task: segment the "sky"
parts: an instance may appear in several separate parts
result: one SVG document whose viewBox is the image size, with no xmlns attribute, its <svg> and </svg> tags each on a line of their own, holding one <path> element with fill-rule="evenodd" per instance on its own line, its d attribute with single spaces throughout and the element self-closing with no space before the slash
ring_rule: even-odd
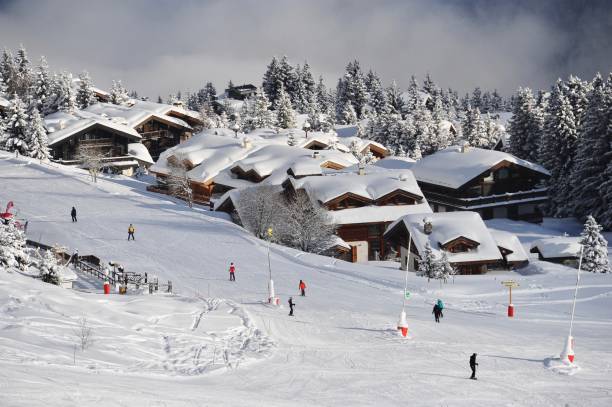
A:
<svg viewBox="0 0 612 407">
<path fill-rule="evenodd" d="M 287 55 L 293 65 L 307 60 L 316 76 L 323 75 L 327 84 L 333 87 L 349 61 L 358 58 L 363 69 L 374 69 L 386 85 L 394 80 L 404 88 L 413 73 L 421 81 L 428 72 L 438 85 L 466 92 L 478 86 L 484 89 L 498 89 L 507 96 L 521 86 L 546 89 L 558 78 L 573 74 L 590 80 L 597 71 L 607 74 L 612 68 L 612 0 L 376 0 L 212 0 L 208 1 L 122 0 L 0 0 L 0 46 L 15 49 L 23 43 L 34 63 L 44 54 L 53 70 L 89 71 L 98 87 L 109 88 L 112 79 L 121 79 L 126 87 L 149 97 L 197 90 L 210 80 L 221 91 L 230 79 L 236 84 L 251 83 L 258 85 L 272 56 Z"/>
</svg>

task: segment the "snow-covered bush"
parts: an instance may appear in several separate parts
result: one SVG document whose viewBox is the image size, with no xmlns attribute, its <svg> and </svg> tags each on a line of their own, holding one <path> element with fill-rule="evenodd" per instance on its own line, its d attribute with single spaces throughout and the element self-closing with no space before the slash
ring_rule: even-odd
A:
<svg viewBox="0 0 612 407">
<path fill-rule="evenodd" d="M 44 282 L 49 283 L 56 285 L 59 285 L 61 281 L 60 274 L 61 276 L 61 265 L 59 264 L 55 255 L 52 250 L 46 250 L 37 262 L 36 266 L 39 271 L 39 275 Z"/>
<path fill-rule="evenodd" d="M 582 268 L 583 270 L 595 273 L 606 273 L 611 271 L 609 263 L 607 247 L 608 243 L 601 233 L 602 227 L 597 223 L 593 217 L 589 215 L 585 223 L 580 244 L 583 245 L 583 253 Z"/>
<path fill-rule="evenodd" d="M 456 274 L 457 272 L 450 264 L 446 253 L 443 252 L 441 256 L 437 257 L 434 253 L 429 243 L 427 241 L 422 258 L 418 263 L 419 263 L 418 275 L 425 276 L 429 279 L 438 279 L 445 282 L 451 276 Z"/>
<path fill-rule="evenodd" d="M 0 223 L 0 269 L 4 268 L 5 269 L 16 268 L 25 269 L 30 261 L 29 257 L 25 250 L 26 242 L 25 234 L 20 230 L 11 222 L 7 225 Z"/>
</svg>

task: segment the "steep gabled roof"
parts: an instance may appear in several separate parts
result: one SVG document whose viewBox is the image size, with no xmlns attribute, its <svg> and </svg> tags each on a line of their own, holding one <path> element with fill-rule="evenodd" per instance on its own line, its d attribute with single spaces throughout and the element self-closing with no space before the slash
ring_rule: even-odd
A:
<svg viewBox="0 0 612 407">
<path fill-rule="evenodd" d="M 441 246 L 461 236 L 478 243 L 477 247 L 466 252 L 451 253 L 445 251 L 451 263 L 458 263 L 502 260 L 502 256 L 492 236 L 478 213 L 465 211 L 459 212 L 433 213 L 428 215 L 418 214 L 405 216 L 392 223 L 387 229 L 385 237 L 397 232 L 397 228 L 402 227 L 410 234 L 419 254 L 423 253 L 427 241 L 436 255 L 440 256 L 442 252 Z M 423 218 L 427 218 L 432 224 L 432 231 L 429 235 L 424 232 Z"/>
<path fill-rule="evenodd" d="M 551 175 L 545 168 L 507 153 L 499 151 L 470 147 L 465 152 L 461 152 L 461 147 L 452 146 L 420 159 L 412 168 L 418 181 L 450 188 L 457 189 L 504 161 L 521 166 L 546 176 Z"/>
<path fill-rule="evenodd" d="M 530 247 L 532 252 L 537 249 L 543 258 L 549 259 L 560 258 L 578 258 L 580 253 L 580 237 L 569 237 L 561 237 L 546 238 L 533 241 Z"/>
</svg>

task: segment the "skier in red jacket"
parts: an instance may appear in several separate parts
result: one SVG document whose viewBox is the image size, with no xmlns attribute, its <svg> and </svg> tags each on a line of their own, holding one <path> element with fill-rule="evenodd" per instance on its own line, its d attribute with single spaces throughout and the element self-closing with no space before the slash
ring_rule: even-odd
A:
<svg viewBox="0 0 612 407">
<path fill-rule="evenodd" d="M 301 292 L 301 296 L 305 296 L 305 294 L 306 284 L 302 281 L 304 280 L 300 280 L 299 285 L 299 289 Z"/>
<path fill-rule="evenodd" d="M 231 281 L 235 281 L 235 267 L 233 261 L 230 265 L 229 270 L 230 275 L 229 280 Z"/>
</svg>

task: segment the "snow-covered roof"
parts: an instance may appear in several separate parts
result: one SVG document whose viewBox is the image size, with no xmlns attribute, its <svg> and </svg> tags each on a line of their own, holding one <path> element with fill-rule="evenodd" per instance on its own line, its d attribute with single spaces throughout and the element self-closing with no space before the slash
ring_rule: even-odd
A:
<svg viewBox="0 0 612 407">
<path fill-rule="evenodd" d="M 580 252 L 580 237 L 567 237 L 562 237 L 545 238 L 533 241 L 530 247 L 532 250 L 536 248 L 544 258 L 555 258 L 578 257 Z"/>
<path fill-rule="evenodd" d="M 77 110 L 72 114 L 64 112 L 59 112 L 49 115 L 44 118 L 45 126 L 48 132 L 49 146 L 52 146 L 68 138 L 86 131 L 91 128 L 98 126 L 102 127 L 111 132 L 121 134 L 130 139 L 137 140 L 141 140 L 141 135 L 132 128 L 128 126 L 112 121 L 94 114 Z"/>
<path fill-rule="evenodd" d="M 153 164 L 154 162 L 147 148 L 141 143 L 131 143 L 127 145 L 128 150 L 128 154 L 134 157 L 138 160 L 149 164 Z"/>
<path fill-rule="evenodd" d="M 340 166 L 345 167 L 356 163 L 358 161 L 352 155 L 335 150 L 327 150 L 313 151 L 306 149 L 284 145 L 266 145 L 255 150 L 245 158 L 236 162 L 232 168 L 246 173 L 253 172 L 262 178 L 272 176 L 274 173 L 280 176 L 280 179 L 272 181 L 268 180 L 268 183 L 282 183 L 286 177 L 287 170 L 292 167 L 297 168 L 308 166 L 308 161 L 317 162 L 320 166 L 326 163 L 332 162 Z"/>
<path fill-rule="evenodd" d="M 505 161 L 519 165 L 545 175 L 550 175 L 548 171 L 541 166 L 519 158 L 507 153 L 499 151 L 470 147 L 463 152 L 459 146 L 452 146 L 425 157 L 418 161 L 412 168 L 418 181 L 424 182 L 456 189 L 498 164 Z"/>
<path fill-rule="evenodd" d="M 491 229 L 490 232 L 498 246 L 513 252 L 506 256 L 507 261 L 512 262 L 519 262 L 528 261 L 529 257 L 520 241 L 517 236 L 512 233 L 504 231 L 496 230 Z"/>
<path fill-rule="evenodd" d="M 135 101 L 134 106 L 126 106 L 107 103 L 97 103 L 86 108 L 85 111 L 107 118 L 112 121 L 134 128 L 151 119 L 156 119 L 165 123 L 171 126 L 190 130 L 191 128 L 187 122 L 179 118 L 165 114 L 170 111 L 173 106 L 159 104 L 151 102 Z"/>
<path fill-rule="evenodd" d="M 151 167 L 151 171 L 164 174 L 168 174 L 170 171 L 168 165 L 168 159 L 173 156 L 180 157 L 194 167 L 188 173 L 192 180 L 200 182 L 206 182 L 217 175 L 222 170 L 233 164 L 237 161 L 245 157 L 255 148 L 250 143 L 245 146 L 242 140 L 232 137 L 216 135 L 211 130 L 197 134 L 188 140 L 163 152 L 156 163 Z"/>
<path fill-rule="evenodd" d="M 424 216 L 420 214 L 404 216 L 391 224 L 387 229 L 386 234 L 395 228 L 399 223 L 403 223 L 411 236 L 418 252 L 422 255 L 425 245 L 428 241 L 434 253 L 439 256 L 442 254 L 441 246 L 456 239 L 463 237 L 478 243 L 477 247 L 464 252 L 453 253 L 445 251 L 451 263 L 457 263 L 501 260 L 502 256 L 495 241 L 478 213 L 467 211 L 460 212 L 444 212 L 434 213 Z M 432 230 L 430 234 L 425 234 L 423 220 L 426 216 L 432 223 Z"/>
<path fill-rule="evenodd" d="M 327 211 L 330 218 L 334 224 L 339 225 L 366 223 L 392 222 L 404 216 L 411 214 L 429 215 L 432 211 L 427 201 L 424 198 L 421 203 L 413 205 L 400 205 L 378 206 L 375 205 L 331 211 Z"/>
<path fill-rule="evenodd" d="M 416 161 L 408 157 L 389 156 L 376 161 L 373 165 L 379 167 L 387 169 L 411 169 Z"/>
<path fill-rule="evenodd" d="M 289 178 L 295 190 L 304 189 L 312 200 L 320 202 L 324 204 L 334 199 L 346 194 L 352 194 L 373 202 L 395 191 L 403 191 L 422 199 L 423 195 L 411 171 L 407 170 L 399 171 L 383 171 L 362 175 L 355 173 L 338 173 L 337 175 L 311 176 L 298 179 Z"/>
</svg>

